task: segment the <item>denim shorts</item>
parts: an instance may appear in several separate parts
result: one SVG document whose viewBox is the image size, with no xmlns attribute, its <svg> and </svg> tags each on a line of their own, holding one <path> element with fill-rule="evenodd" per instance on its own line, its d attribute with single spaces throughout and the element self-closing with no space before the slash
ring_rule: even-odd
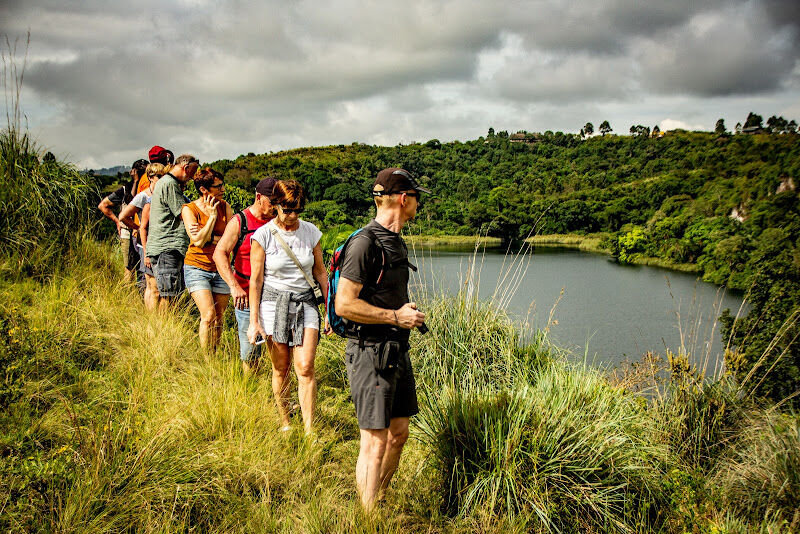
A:
<svg viewBox="0 0 800 534">
<path fill-rule="evenodd" d="M 180 295 L 185 288 L 183 277 L 183 265 L 184 257 L 178 250 L 167 250 L 155 256 L 151 256 L 151 262 L 155 276 L 158 289 L 161 297 L 175 297 Z"/>
<path fill-rule="evenodd" d="M 184 265 L 183 270 L 186 287 L 190 293 L 200 290 L 208 290 L 213 293 L 222 294 L 230 294 L 230 288 L 217 271 L 208 271 L 189 265 Z"/>
<path fill-rule="evenodd" d="M 238 336 L 240 344 L 240 360 L 247 362 L 260 358 L 262 345 L 254 345 L 250 343 L 247 336 L 247 332 L 250 321 L 250 312 L 249 308 L 242 309 L 234 308 L 234 311 L 237 322 L 238 330 Z"/>
<path fill-rule="evenodd" d="M 152 269 L 146 266 L 144 259 L 144 249 L 141 245 L 137 243 L 136 247 L 139 254 L 142 259 L 139 264 L 139 271 L 147 275 L 155 277 L 154 273 Z"/>
</svg>

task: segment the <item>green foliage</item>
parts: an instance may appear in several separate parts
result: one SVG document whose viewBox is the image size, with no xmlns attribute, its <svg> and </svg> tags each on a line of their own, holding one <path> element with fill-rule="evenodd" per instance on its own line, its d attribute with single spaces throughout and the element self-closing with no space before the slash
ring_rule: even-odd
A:
<svg viewBox="0 0 800 534">
<path fill-rule="evenodd" d="M 67 254 L 78 238 L 90 227 L 91 215 L 90 199 L 99 196 L 86 177 L 69 164 L 57 162 L 52 156 L 40 162 L 39 151 L 31 141 L 27 133 L 23 133 L 11 126 L 0 132 L 0 247 L 16 271 L 35 276 L 48 275 L 61 263 L 60 259 Z"/>
<path fill-rule="evenodd" d="M 646 239 L 643 228 L 636 226 L 633 229 L 618 237 L 618 260 L 622 263 L 631 263 L 635 255 L 642 252 L 644 250 Z"/>
<path fill-rule="evenodd" d="M 444 507 L 452 513 L 469 514 L 481 510 L 523 515 L 527 521 L 545 531 L 579 532 L 616 530 L 638 532 L 654 527 L 659 520 L 653 507 L 660 502 L 659 473 L 668 451 L 653 439 L 655 429 L 645 411 L 633 398 L 610 386 L 595 372 L 585 369 L 569 369 L 559 364 L 541 366 L 531 374 L 531 384 L 498 391 L 487 384 L 485 389 L 445 388 L 425 405 L 420 424 L 425 441 L 430 444 L 442 478 Z"/>
<path fill-rule="evenodd" d="M 788 532 L 800 527 L 800 418 L 793 416 L 772 413 L 750 417 L 746 428 L 714 477 L 714 481 L 722 490 L 726 505 L 743 517 L 757 523 L 763 518 L 769 517 L 774 521 L 784 521 Z"/>
</svg>

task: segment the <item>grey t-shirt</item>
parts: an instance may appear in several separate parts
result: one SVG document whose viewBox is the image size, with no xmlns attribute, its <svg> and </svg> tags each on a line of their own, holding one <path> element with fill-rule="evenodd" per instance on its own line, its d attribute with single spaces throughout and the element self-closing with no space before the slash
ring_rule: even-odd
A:
<svg viewBox="0 0 800 534">
<path fill-rule="evenodd" d="M 190 241 L 181 217 L 181 209 L 187 201 L 182 192 L 179 182 L 170 174 L 165 174 L 155 185 L 151 199 L 151 207 L 147 251 L 148 256 L 153 257 L 168 250 L 176 250 L 185 257 Z"/>
</svg>

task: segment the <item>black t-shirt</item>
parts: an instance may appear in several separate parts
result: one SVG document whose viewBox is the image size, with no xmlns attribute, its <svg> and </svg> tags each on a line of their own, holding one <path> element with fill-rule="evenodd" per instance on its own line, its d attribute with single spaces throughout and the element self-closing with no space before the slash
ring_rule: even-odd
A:
<svg viewBox="0 0 800 534">
<path fill-rule="evenodd" d="M 409 265 L 407 248 L 400 234 L 388 230 L 373 219 L 364 229 L 353 237 L 346 248 L 340 270 L 340 275 L 349 280 L 363 285 L 359 298 L 379 308 L 397 310 L 409 301 L 408 289 L 409 275 Z M 384 335 L 387 330 L 397 330 L 386 325 L 367 325 L 364 329 L 377 333 L 383 331 L 380 335 Z M 409 331 L 400 328 L 399 337 L 407 339 Z M 366 230 L 370 231 L 380 243 L 380 247 L 372 241 Z M 380 281 L 377 280 L 384 264 L 386 266 Z M 385 261 L 381 252 L 381 247 L 387 256 Z"/>
<path fill-rule="evenodd" d="M 107 197 L 112 204 L 116 207 L 130 203 L 133 197 L 133 188 L 134 182 L 131 181 L 124 184 L 110 194 Z"/>
</svg>

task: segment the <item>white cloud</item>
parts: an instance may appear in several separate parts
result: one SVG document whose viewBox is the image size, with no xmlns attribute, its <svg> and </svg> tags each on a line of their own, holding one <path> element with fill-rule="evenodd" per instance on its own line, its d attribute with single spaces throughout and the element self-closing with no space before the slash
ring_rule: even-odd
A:
<svg viewBox="0 0 800 534">
<path fill-rule="evenodd" d="M 706 125 L 700 124 L 690 124 L 685 121 L 667 118 L 661 121 L 659 125 L 660 130 L 665 131 L 673 130 L 677 129 L 690 130 L 699 130 L 708 129 Z"/>
</svg>

